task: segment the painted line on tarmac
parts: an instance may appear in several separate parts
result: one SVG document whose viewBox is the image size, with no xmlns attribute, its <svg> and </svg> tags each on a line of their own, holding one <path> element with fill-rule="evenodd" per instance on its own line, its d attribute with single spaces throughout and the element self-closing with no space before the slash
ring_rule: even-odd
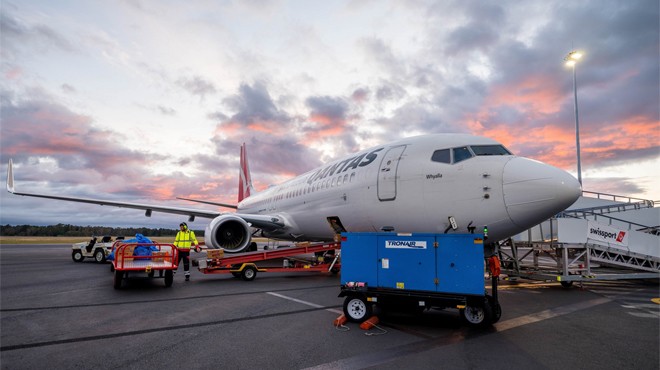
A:
<svg viewBox="0 0 660 370">
<path fill-rule="evenodd" d="M 238 318 L 234 318 L 209 322 L 194 323 L 156 328 L 147 329 L 101 335 L 73 338 L 58 340 L 30 343 L 13 345 L 6 345 L 0 346 L 0 352 L 55 345 L 75 343 L 117 338 L 128 337 L 139 335 L 180 330 L 188 330 L 200 327 L 207 327 L 228 324 L 233 324 L 240 322 L 256 320 L 293 315 L 330 309 L 328 307 L 320 306 L 317 308 L 310 308 L 293 311 Z"/>
<path fill-rule="evenodd" d="M 278 293 L 272 292 L 266 292 L 266 295 L 267 294 L 288 300 L 298 303 L 300 303 L 311 307 L 318 308 L 324 308 L 324 306 L 319 305 L 306 301 L 301 300 L 291 297 L 286 296 Z M 343 312 L 339 310 L 330 308 L 328 308 L 325 310 L 331 312 L 335 313 L 342 314 Z"/>
<path fill-rule="evenodd" d="M 18 307 L 14 308 L 1 308 L 0 313 L 11 312 L 16 312 L 42 310 L 67 309 L 75 309 L 95 307 L 126 305 L 141 305 L 147 303 L 157 303 L 188 300 L 195 299 L 206 299 L 227 297 L 234 296 L 252 295 L 266 293 L 263 291 L 253 291 L 251 292 L 242 292 L 228 293 L 214 294 L 195 296 L 190 296 L 171 298 L 141 300 L 116 302 L 81 304 L 54 306 Z M 278 290 L 276 291 L 294 291 L 315 289 L 324 288 L 334 288 L 338 287 L 334 284 L 332 285 L 325 285 L 301 288 L 289 288 Z"/>
<path fill-rule="evenodd" d="M 453 344 L 464 341 L 468 333 L 467 329 L 462 329 L 454 332 L 453 336 L 419 341 L 394 348 L 388 348 L 381 351 L 373 352 L 318 365 L 307 369 L 323 370 L 328 369 L 359 369 L 377 366 L 401 359 L 403 357 L 417 354 L 436 349 L 436 348 Z M 555 308 L 496 323 L 491 331 L 486 328 L 480 333 L 469 333 L 470 339 L 491 334 L 498 333 L 518 327 L 565 315 L 599 305 L 612 301 L 607 298 L 599 298 L 587 301 Z"/>
<path fill-rule="evenodd" d="M 504 321 L 494 324 L 494 327 L 500 332 L 522 326 L 568 314 L 595 306 L 610 302 L 613 300 L 604 297 L 568 305 L 546 310 L 536 313 Z"/>
</svg>

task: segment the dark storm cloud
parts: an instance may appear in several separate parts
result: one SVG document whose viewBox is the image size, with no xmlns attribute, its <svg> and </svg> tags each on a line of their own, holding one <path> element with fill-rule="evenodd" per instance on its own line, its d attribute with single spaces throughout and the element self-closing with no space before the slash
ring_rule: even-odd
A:
<svg viewBox="0 0 660 370">
<path fill-rule="evenodd" d="M 28 157 L 45 156 L 55 158 L 61 168 L 76 169 L 106 169 L 107 171 L 118 170 L 128 164 L 141 162 L 147 159 L 134 151 L 121 146 L 119 138 L 109 131 L 99 130 L 93 127 L 91 117 L 79 115 L 56 103 L 43 100 L 30 100 L 14 102 L 8 94 L 1 94 L 0 100 L 2 123 L 2 136 L 0 140 L 4 162 L 11 156 L 21 163 Z"/>
<path fill-rule="evenodd" d="M 344 99 L 326 96 L 314 96 L 306 99 L 305 102 L 310 111 L 312 116 L 317 115 L 326 118 L 332 122 L 340 122 L 345 120 L 348 109 L 348 104 Z"/>
<path fill-rule="evenodd" d="M 261 82 L 257 82 L 252 86 L 245 84 L 240 85 L 238 94 L 225 99 L 224 103 L 232 109 L 238 112 L 231 117 L 231 121 L 237 122 L 243 124 L 259 123 L 265 121 L 282 123 L 290 120 L 289 116 L 285 113 L 278 110 L 265 85 Z"/>
<path fill-rule="evenodd" d="M 216 148 L 216 154 L 223 158 L 230 158 L 235 161 L 233 165 L 238 174 L 239 149 L 242 143 L 246 142 L 250 165 L 254 181 L 263 184 L 272 184 L 280 181 L 282 176 L 288 177 L 299 174 L 320 165 L 319 152 L 301 143 L 299 135 L 302 131 L 298 128 L 299 122 L 284 110 L 279 109 L 264 83 L 258 82 L 252 85 L 242 84 L 236 94 L 224 99 L 224 104 L 235 113 L 231 115 L 217 112 L 209 114 L 209 118 L 221 121 L 217 126 L 216 133 L 212 140 Z M 313 100 L 316 107 L 325 113 L 342 116 L 342 110 L 335 105 L 321 100 Z M 217 161 L 209 158 L 210 163 Z"/>
<path fill-rule="evenodd" d="M 298 142 L 292 137 L 275 137 L 277 136 L 245 133 L 248 158 L 254 182 L 258 181 L 264 184 L 274 184 L 274 177 L 279 176 L 291 177 L 310 170 L 321 165 L 319 152 Z M 232 139 L 216 142 L 217 151 L 224 154 L 229 151 L 231 157 L 235 158 L 233 165 L 238 177 L 239 165 L 239 148 L 243 141 Z"/>
</svg>

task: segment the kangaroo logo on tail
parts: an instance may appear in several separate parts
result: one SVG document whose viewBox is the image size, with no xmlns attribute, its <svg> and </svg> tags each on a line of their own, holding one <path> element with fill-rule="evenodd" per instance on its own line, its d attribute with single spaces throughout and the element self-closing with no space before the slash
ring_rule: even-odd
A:
<svg viewBox="0 0 660 370">
<path fill-rule="evenodd" d="M 246 151 L 246 145 L 244 142 L 241 146 L 240 157 L 240 166 L 239 181 L 238 202 L 240 202 L 244 199 L 250 196 L 253 189 L 252 184 L 248 163 Z"/>
</svg>

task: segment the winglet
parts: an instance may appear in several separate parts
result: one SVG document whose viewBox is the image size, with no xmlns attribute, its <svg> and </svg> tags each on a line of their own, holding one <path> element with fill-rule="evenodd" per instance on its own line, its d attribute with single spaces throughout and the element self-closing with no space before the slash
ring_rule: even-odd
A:
<svg viewBox="0 0 660 370">
<path fill-rule="evenodd" d="M 8 166 L 7 181 L 6 185 L 7 187 L 7 191 L 11 193 L 14 193 L 14 182 L 13 167 L 13 163 L 11 157 L 9 160 Z"/>
</svg>

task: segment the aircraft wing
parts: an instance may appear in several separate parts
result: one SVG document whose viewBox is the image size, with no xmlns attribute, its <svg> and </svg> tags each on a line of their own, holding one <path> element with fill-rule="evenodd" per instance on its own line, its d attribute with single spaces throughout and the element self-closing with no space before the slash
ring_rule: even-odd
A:
<svg viewBox="0 0 660 370">
<path fill-rule="evenodd" d="M 254 227 L 270 230 L 274 230 L 286 226 L 278 217 L 266 215 L 243 214 L 213 211 L 189 208 L 163 206 L 137 203 L 85 198 L 33 193 L 16 192 L 15 188 L 12 159 L 9 160 L 7 179 L 7 191 L 15 195 L 35 197 L 60 200 L 83 203 L 95 204 L 99 205 L 144 210 L 146 216 L 150 217 L 152 212 L 158 212 L 183 215 L 188 216 L 189 220 L 193 221 L 195 217 L 209 218 L 211 219 L 226 214 L 231 214 L 242 218 Z"/>
<path fill-rule="evenodd" d="M 206 204 L 214 205 L 228 208 L 237 209 L 237 205 L 224 203 L 215 202 L 188 198 L 181 197 L 177 197 L 177 199 Z"/>
</svg>

